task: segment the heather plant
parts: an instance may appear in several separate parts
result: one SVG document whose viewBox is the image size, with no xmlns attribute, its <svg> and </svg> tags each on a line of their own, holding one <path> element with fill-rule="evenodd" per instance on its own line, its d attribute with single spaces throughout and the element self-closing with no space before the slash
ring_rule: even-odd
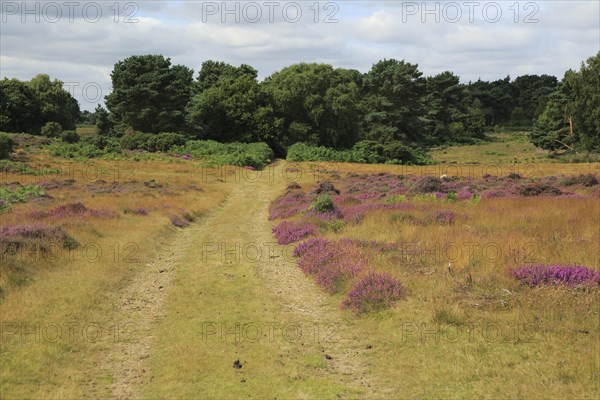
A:
<svg viewBox="0 0 600 400">
<path fill-rule="evenodd" d="M 579 184 L 586 187 L 591 187 L 597 185 L 598 181 L 595 175 L 590 173 L 591 174 L 581 174 L 578 176 L 570 176 L 562 178 L 559 183 L 563 186 L 571 186 Z"/>
<path fill-rule="evenodd" d="M 298 265 L 303 272 L 314 277 L 316 283 L 329 293 L 338 293 L 349 279 L 358 275 L 366 268 L 367 262 L 360 254 L 355 244 L 350 240 L 342 240 L 334 242 L 323 239 L 313 240 L 309 240 L 307 243 L 296 247 L 293 254 L 300 257 L 298 261 Z"/>
<path fill-rule="evenodd" d="M 11 210 L 12 207 L 11 204 L 7 201 L 3 199 L 0 199 L 0 213 L 3 213 Z"/>
<path fill-rule="evenodd" d="M 435 210 L 430 214 L 426 217 L 426 221 L 430 221 L 437 224 L 446 225 L 450 225 L 454 223 L 456 218 L 456 214 L 452 211 L 448 210 Z"/>
<path fill-rule="evenodd" d="M 317 226 L 314 224 L 306 222 L 299 222 L 299 223 L 287 221 L 284 221 L 272 228 L 272 230 L 279 244 L 284 245 L 298 241 L 309 235 L 315 234 L 317 230 Z"/>
<path fill-rule="evenodd" d="M 45 218 L 61 219 L 73 217 L 96 217 L 113 218 L 118 215 L 113 212 L 105 209 L 95 210 L 87 208 L 82 202 L 74 202 L 63 205 L 47 211 L 34 211 L 30 214 L 32 217 L 40 219 Z"/>
<path fill-rule="evenodd" d="M 318 237 L 312 237 L 297 245 L 294 249 L 292 255 L 295 257 L 301 257 L 308 252 L 312 251 L 320 246 L 325 245 L 330 242 L 326 239 Z"/>
<path fill-rule="evenodd" d="M 342 308 L 353 310 L 357 314 L 362 314 L 382 310 L 393 306 L 396 302 L 405 298 L 407 293 L 401 282 L 396 279 L 389 274 L 385 273 L 381 274 L 379 273 L 371 272 L 358 282 L 347 295 L 345 299 L 342 303 Z"/>
<path fill-rule="evenodd" d="M 295 191 L 290 191 L 283 195 L 278 197 L 270 206 L 269 211 L 269 220 L 273 220 L 278 219 L 292 217 L 305 210 L 309 207 L 310 201 L 304 192 L 293 190 Z"/>
<path fill-rule="evenodd" d="M 172 224 L 176 227 L 183 228 L 187 227 L 189 225 L 189 221 L 188 221 L 180 216 L 175 214 L 171 214 L 173 215 L 170 215 L 170 220 Z"/>
<path fill-rule="evenodd" d="M 22 249 L 27 249 L 34 250 L 39 249 L 45 252 L 55 243 L 66 249 L 73 249 L 79 246 L 78 242 L 60 227 L 54 226 L 47 226 L 39 224 L 24 224 L 20 225 L 10 225 L 0 228 L 0 254 L 10 255 Z"/>
<path fill-rule="evenodd" d="M 335 187 L 331 182 L 327 181 L 323 182 L 320 182 L 317 186 L 312 192 L 317 195 L 328 194 L 340 195 L 340 190 Z"/>
<path fill-rule="evenodd" d="M 427 176 L 427 175 L 420 178 L 412 184 L 411 192 L 418 194 L 423 194 L 437 192 L 442 192 L 443 190 L 442 179 L 432 176 Z"/>
<path fill-rule="evenodd" d="M 518 190 L 519 194 L 526 197 L 535 196 L 539 196 L 543 195 L 548 196 L 557 196 L 562 194 L 561 190 L 555 187 L 550 185 L 537 182 L 532 183 L 521 186 Z"/>
<path fill-rule="evenodd" d="M 141 208 L 131 208 L 127 207 L 123 209 L 123 213 L 125 214 L 138 215 L 142 216 L 146 216 L 148 215 L 148 211 L 146 209 L 139 207 Z"/>
<path fill-rule="evenodd" d="M 577 265 L 567 265 L 557 264 L 553 265 L 541 264 L 535 265 L 525 265 L 510 271 L 511 276 L 515 278 L 521 283 L 530 287 L 552 285 L 560 285 L 569 287 L 582 286 L 586 286 L 597 287 L 600 283 L 600 271 L 596 271 L 586 267 Z"/>
</svg>

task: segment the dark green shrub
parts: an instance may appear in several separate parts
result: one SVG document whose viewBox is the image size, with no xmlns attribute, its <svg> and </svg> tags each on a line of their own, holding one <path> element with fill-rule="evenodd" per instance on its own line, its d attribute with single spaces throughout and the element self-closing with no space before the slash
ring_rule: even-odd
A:
<svg viewBox="0 0 600 400">
<path fill-rule="evenodd" d="M 181 134 L 175 133 L 161 133 L 157 135 L 152 135 L 147 139 L 146 146 L 145 150 L 152 152 L 160 151 L 161 152 L 167 152 L 172 148 L 176 146 L 180 146 L 185 145 L 186 141 L 187 141 L 185 136 Z"/>
<path fill-rule="evenodd" d="M 58 137 L 62 132 L 62 127 L 58 122 L 50 121 L 45 124 L 41 129 L 41 133 L 43 136 L 50 137 Z"/>
<path fill-rule="evenodd" d="M 329 194 L 323 194 L 319 196 L 318 196 L 315 201 L 313 206 L 314 210 L 318 212 L 319 213 L 323 213 L 335 210 L 335 206 Z"/>
<path fill-rule="evenodd" d="M 8 158 L 10 154 L 13 150 L 16 145 L 15 141 L 8 135 L 4 133 L 0 133 L 0 159 L 8 159 Z"/>
<path fill-rule="evenodd" d="M 380 143 L 375 141 L 365 140 L 356 143 L 353 147 L 354 156 L 356 161 L 373 164 L 382 163 L 386 161 L 385 150 L 384 146 Z"/>
<path fill-rule="evenodd" d="M 132 150 L 137 149 L 141 149 L 146 150 L 146 146 L 151 134 L 140 132 L 135 132 L 131 134 L 126 134 L 120 139 L 120 143 L 123 149 Z"/>
<path fill-rule="evenodd" d="M 76 131 L 72 130 L 66 130 L 68 131 L 64 131 L 60 134 L 60 138 L 63 142 L 68 143 L 75 143 L 79 142 L 80 138 Z"/>
</svg>

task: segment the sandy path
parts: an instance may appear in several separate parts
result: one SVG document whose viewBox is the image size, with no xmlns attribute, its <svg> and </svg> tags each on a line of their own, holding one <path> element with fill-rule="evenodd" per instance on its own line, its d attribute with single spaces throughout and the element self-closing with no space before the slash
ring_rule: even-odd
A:
<svg viewBox="0 0 600 400">
<path fill-rule="evenodd" d="M 186 258 L 195 253 L 205 240 L 250 243 L 272 246 L 275 241 L 271 232 L 272 222 L 268 221 L 268 208 L 270 201 L 284 190 L 287 182 L 283 178 L 281 172 L 285 165 L 280 165 L 257 181 L 239 183 L 221 206 L 205 219 L 179 232 L 165 247 L 155 261 L 147 265 L 120 294 L 118 308 L 113 319 L 115 323 L 133 324 L 137 330 L 129 336 L 130 340 L 114 343 L 100 361 L 98 367 L 112 376 L 112 383 L 101 391 L 119 399 L 138 398 L 150 375 L 148 361 L 153 349 L 153 329 L 164 315 L 164 303 L 180 264 Z M 286 312 L 285 319 L 304 326 L 318 324 L 330 338 L 323 343 L 312 343 L 315 349 L 319 348 L 331 356 L 326 374 L 331 381 L 362 393 L 366 397 L 376 397 L 385 396 L 385 392 L 369 373 L 364 356 L 367 351 L 365 344 L 368 338 L 357 338 L 356 332 L 348 325 L 336 304 L 296 267 L 293 258 L 282 256 L 290 251 L 276 245 L 272 254 L 265 262 L 247 264 L 260 276 L 263 288 Z M 89 393 L 92 398 L 98 393 L 97 387 Z M 298 348 L 290 351 L 305 352 L 306 348 Z M 236 229 L 225 229 L 225 225 Z"/>
</svg>

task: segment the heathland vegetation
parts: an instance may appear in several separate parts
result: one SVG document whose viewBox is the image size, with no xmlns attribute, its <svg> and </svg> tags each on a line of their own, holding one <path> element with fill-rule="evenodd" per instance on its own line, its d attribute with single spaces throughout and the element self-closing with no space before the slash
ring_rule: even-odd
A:
<svg viewBox="0 0 600 400">
<path fill-rule="evenodd" d="M 380 61 L 366 74 L 322 64 L 294 64 L 259 82 L 254 68 L 206 61 L 194 81 L 192 70 L 159 56 L 133 56 L 114 65 L 113 91 L 94 113 L 80 112 L 60 82 L 41 75 L 27 82 L 0 80 L 0 131 L 0 168 L 0 393 L 2 398 L 360 398 L 594 398 L 598 397 L 600 285 L 598 229 L 600 187 L 597 158 L 599 138 L 598 54 L 560 80 L 545 75 L 463 84 L 450 72 L 424 78 L 415 64 L 393 60 Z"/>
</svg>

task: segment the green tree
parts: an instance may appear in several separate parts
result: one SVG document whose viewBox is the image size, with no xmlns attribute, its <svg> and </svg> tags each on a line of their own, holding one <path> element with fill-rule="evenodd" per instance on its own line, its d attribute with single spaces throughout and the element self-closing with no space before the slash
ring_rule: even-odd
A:
<svg viewBox="0 0 600 400">
<path fill-rule="evenodd" d="M 512 90 L 515 107 L 512 112 L 511 120 L 518 124 L 521 123 L 531 124 L 543 111 L 549 95 L 555 91 L 559 82 L 556 77 L 547 75 L 524 75 L 516 78 L 512 83 Z"/>
<path fill-rule="evenodd" d="M 16 79 L 10 79 L 4 78 L 0 83 L 0 131 L 17 133 L 20 132 L 35 134 L 39 133 L 41 125 L 40 112 L 40 106 L 37 98 L 27 83 Z"/>
<path fill-rule="evenodd" d="M 276 118 L 281 118 L 282 124 L 282 131 L 279 140 L 285 147 L 297 142 L 304 142 L 316 145 L 322 145 L 337 148 L 347 148 L 353 145 L 358 136 L 360 118 L 358 104 L 360 94 L 359 90 L 360 74 L 356 71 L 341 69 L 334 69 L 331 65 L 312 63 L 300 63 L 285 68 L 273 74 L 262 83 L 271 102 Z"/>
<path fill-rule="evenodd" d="M 98 129 L 98 133 L 102 135 L 111 135 L 113 132 L 114 122 L 110 119 L 110 115 L 107 110 L 100 105 L 97 105 L 94 113 L 95 117 L 95 124 Z"/>
<path fill-rule="evenodd" d="M 63 83 L 57 79 L 53 80 L 46 74 L 40 74 L 31 79 L 28 84 L 37 100 L 40 106 L 40 121 L 42 125 L 48 122 L 57 122 L 65 129 L 75 129 L 75 123 L 79 116 L 79 106 L 76 100 L 72 97 L 70 93 L 63 88 Z"/>
<path fill-rule="evenodd" d="M 48 137 L 57 137 L 63 132 L 63 128 L 62 127 L 58 122 L 50 121 L 49 120 L 41 129 L 41 134 Z"/>
<path fill-rule="evenodd" d="M 586 62 L 582 62 L 579 73 L 573 75 L 572 84 L 571 108 L 573 112 L 573 129 L 578 147 L 587 151 L 600 151 L 600 51 L 594 56 L 589 58 Z"/>
<path fill-rule="evenodd" d="M 275 116 L 267 95 L 257 80 L 257 70 L 247 65 L 236 67 L 222 62 L 209 61 L 202 63 L 202 68 L 199 73 L 196 92 L 186 108 L 186 120 L 193 131 L 198 137 L 223 141 L 240 141 L 244 142 L 261 141 L 274 145 L 281 125 Z"/>
<path fill-rule="evenodd" d="M 185 129 L 185 117 L 184 110 L 191 96 L 192 77 L 193 71 L 185 66 L 177 65 L 171 65 L 170 59 L 160 55 L 143 55 L 141 56 L 132 56 L 116 63 L 111 74 L 113 90 L 106 98 L 106 105 L 119 129 L 123 130 L 128 127 L 136 130 L 153 133 L 168 131 L 181 131 Z"/>
<path fill-rule="evenodd" d="M 427 119 L 429 127 L 428 132 L 431 137 L 429 143 L 459 142 L 482 136 L 484 125 L 483 120 L 483 113 L 480 109 L 480 102 L 473 99 L 465 85 L 460 84 L 459 77 L 447 71 L 427 78 Z"/>
<path fill-rule="evenodd" d="M 362 125 L 362 139 L 373 140 L 385 143 L 397 140 L 406 143 L 422 143 L 424 139 L 426 91 L 426 82 L 416 64 L 391 59 L 378 61 L 364 77 L 362 88 L 362 102 L 361 107 L 364 113 L 364 117 Z"/>
<path fill-rule="evenodd" d="M 478 99 L 481 104 L 481 108 L 484 114 L 486 123 L 489 127 L 498 124 L 502 124 L 510 122 L 511 115 L 514 105 L 513 90 L 509 75 L 506 78 L 490 82 L 479 80 L 468 85 L 468 88 L 474 98 Z"/>
<path fill-rule="evenodd" d="M 531 142 L 539 147 L 555 152 L 559 150 L 569 150 L 600 151 L 600 93 L 600 53 L 590 58 L 582 64 L 579 72 L 567 71 L 557 90 L 550 95 L 544 111 L 538 118 L 530 135 Z"/>
</svg>

